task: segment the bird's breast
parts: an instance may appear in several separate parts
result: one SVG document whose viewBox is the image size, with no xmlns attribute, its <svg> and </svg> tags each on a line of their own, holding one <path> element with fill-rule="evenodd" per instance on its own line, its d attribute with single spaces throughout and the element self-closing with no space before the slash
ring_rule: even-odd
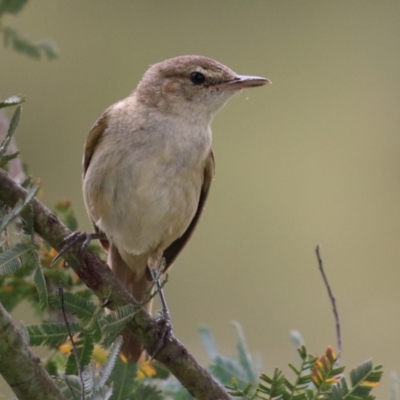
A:
<svg viewBox="0 0 400 400">
<path fill-rule="evenodd" d="M 196 212 L 203 182 L 205 161 L 211 149 L 211 133 L 208 127 L 201 131 L 192 127 L 187 131 L 178 130 L 174 132 L 167 128 L 157 134 L 153 132 L 135 132 L 136 137 L 126 137 L 130 140 L 111 140 L 111 135 L 102 143 L 98 153 L 94 155 L 84 180 L 86 202 L 88 210 L 95 222 L 117 246 L 132 254 L 142 254 L 160 246 L 165 248 L 182 235 L 188 227 Z"/>
</svg>

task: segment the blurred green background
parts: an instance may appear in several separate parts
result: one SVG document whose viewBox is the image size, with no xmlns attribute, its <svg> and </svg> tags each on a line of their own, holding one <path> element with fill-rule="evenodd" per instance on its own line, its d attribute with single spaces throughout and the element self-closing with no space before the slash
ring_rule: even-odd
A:
<svg viewBox="0 0 400 400">
<path fill-rule="evenodd" d="M 343 344 L 343 362 L 350 367 L 370 357 L 385 366 L 385 377 L 376 394 L 388 398 L 390 370 L 400 370 L 399 322 L 400 294 L 400 2 L 392 0 L 314 1 L 174 1 L 32 1 L 18 17 L 8 17 L 3 21 L 36 39 L 53 38 L 61 49 L 60 58 L 52 62 L 32 60 L 9 49 L 0 48 L 1 96 L 24 94 L 27 98 L 17 141 L 32 176 L 42 178 L 45 203 L 51 207 L 61 198 L 71 198 L 83 229 L 90 230 L 81 195 L 81 149 L 91 125 L 107 106 L 128 95 L 149 65 L 180 54 L 202 54 L 219 60 L 239 73 L 267 76 L 274 85 L 242 92 L 215 119 L 213 126 L 217 173 L 202 221 L 171 273 L 166 292 L 176 334 L 204 364 L 208 361 L 195 330 L 203 323 L 213 329 L 220 351 L 233 355 L 236 339 L 231 320 L 239 321 L 245 330 L 250 350 L 263 358 L 265 373 L 297 359 L 288 334 L 291 329 L 301 330 L 310 351 L 321 354 L 329 344 L 337 346 L 331 306 L 317 268 L 314 247 L 319 243 L 340 313 Z M 31 323 L 31 309 L 20 310 L 15 317 Z M 3 382 L 0 393 L 8 390 Z"/>
</svg>

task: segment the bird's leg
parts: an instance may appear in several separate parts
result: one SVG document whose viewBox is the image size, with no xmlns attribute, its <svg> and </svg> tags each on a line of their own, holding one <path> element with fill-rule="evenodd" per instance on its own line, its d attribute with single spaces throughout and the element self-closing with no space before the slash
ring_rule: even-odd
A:
<svg viewBox="0 0 400 400">
<path fill-rule="evenodd" d="M 162 272 L 163 262 L 163 256 L 162 258 L 163 253 L 161 249 L 154 254 L 150 255 L 148 261 L 148 265 L 150 273 L 155 284 L 160 297 L 162 308 L 159 318 L 157 318 L 157 323 L 162 326 L 159 339 L 156 347 L 151 357 L 154 358 L 157 353 L 162 347 L 165 343 L 171 333 L 173 329 L 172 327 L 170 315 L 165 298 L 162 286 L 159 279 Z"/>
<path fill-rule="evenodd" d="M 66 251 L 67 251 L 74 245 L 82 241 L 80 248 L 80 252 L 84 250 L 90 242 L 91 240 L 98 239 L 106 239 L 106 235 L 102 232 L 96 233 L 89 233 L 78 231 L 76 231 L 67 236 L 63 239 L 64 245 L 61 249 L 56 257 L 52 260 L 51 265 L 54 265 Z"/>
<path fill-rule="evenodd" d="M 169 322 L 171 320 L 165 297 L 161 283 L 159 278 L 160 272 L 152 268 L 149 268 L 153 281 L 155 284 L 160 297 L 162 308 L 160 315 L 162 319 Z"/>
</svg>

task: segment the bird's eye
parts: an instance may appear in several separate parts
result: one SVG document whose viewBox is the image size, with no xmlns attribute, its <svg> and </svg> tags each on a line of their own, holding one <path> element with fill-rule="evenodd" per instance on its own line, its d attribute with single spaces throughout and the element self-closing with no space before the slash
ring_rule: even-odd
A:
<svg viewBox="0 0 400 400">
<path fill-rule="evenodd" d="M 202 73 L 198 72 L 193 72 L 190 74 L 190 78 L 191 80 L 194 85 L 200 85 L 204 83 L 205 81 L 205 77 Z"/>
</svg>

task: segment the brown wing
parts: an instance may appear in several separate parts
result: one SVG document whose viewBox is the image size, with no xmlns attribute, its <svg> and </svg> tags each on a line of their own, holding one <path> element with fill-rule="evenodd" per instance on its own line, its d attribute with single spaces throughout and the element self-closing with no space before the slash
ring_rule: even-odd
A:
<svg viewBox="0 0 400 400">
<path fill-rule="evenodd" d="M 103 135 L 107 127 L 107 115 L 105 111 L 95 123 L 91 129 L 88 135 L 85 145 L 84 149 L 83 166 L 83 175 L 84 177 L 89 165 L 92 157 L 96 147 Z"/>
<path fill-rule="evenodd" d="M 208 196 L 209 189 L 214 176 L 215 166 L 214 158 L 212 149 L 207 159 L 204 171 L 204 177 L 197 210 L 195 215 L 189 226 L 183 235 L 172 243 L 164 252 L 164 256 L 166 261 L 166 266 L 164 272 L 166 272 L 171 266 L 177 257 L 192 235 L 201 215 L 204 208 L 205 202 Z"/>
<path fill-rule="evenodd" d="M 84 149 L 83 166 L 83 177 L 84 177 L 89 166 L 96 147 L 101 139 L 107 127 L 107 114 L 105 111 L 95 123 L 91 129 L 88 135 L 85 145 Z M 102 247 L 108 252 L 110 245 L 108 240 L 100 240 Z M 96 233 L 100 233 L 101 232 L 92 220 L 92 224 Z"/>
</svg>

